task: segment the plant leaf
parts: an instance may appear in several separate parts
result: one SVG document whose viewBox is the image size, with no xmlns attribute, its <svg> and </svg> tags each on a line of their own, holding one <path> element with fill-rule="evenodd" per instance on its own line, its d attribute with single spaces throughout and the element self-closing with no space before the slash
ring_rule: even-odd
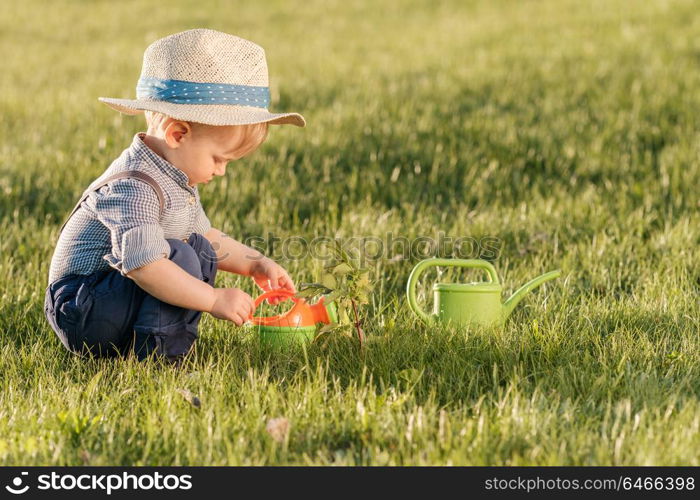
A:
<svg viewBox="0 0 700 500">
<path fill-rule="evenodd" d="M 368 277 L 366 273 L 362 273 L 356 283 L 356 285 L 361 288 L 366 288 L 370 287 L 370 282 Z"/>
<path fill-rule="evenodd" d="M 344 294 L 343 290 L 335 290 L 330 293 L 326 295 L 325 296 L 324 302 L 326 303 L 330 303 L 335 301 L 339 298 Z"/>
<path fill-rule="evenodd" d="M 356 301 L 361 304 L 366 304 L 370 301 L 367 294 L 362 292 L 358 292 L 356 295 Z"/>
<path fill-rule="evenodd" d="M 322 284 L 318 283 L 306 283 L 300 285 L 300 289 L 295 296 L 299 298 L 306 298 L 313 297 L 320 294 L 326 293 L 329 289 Z"/>
<path fill-rule="evenodd" d="M 327 288 L 328 289 L 335 289 L 337 286 L 337 281 L 334 275 L 330 273 L 324 273 L 324 274 L 321 279 L 321 284 Z"/>
<path fill-rule="evenodd" d="M 348 264 L 344 262 L 339 264 L 332 270 L 333 275 L 340 276 L 345 275 L 351 272 L 352 272 L 353 268 Z"/>
</svg>

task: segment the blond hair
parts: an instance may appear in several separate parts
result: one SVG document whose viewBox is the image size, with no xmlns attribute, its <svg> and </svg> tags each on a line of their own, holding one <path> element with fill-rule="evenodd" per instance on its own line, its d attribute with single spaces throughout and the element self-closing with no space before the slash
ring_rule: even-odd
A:
<svg viewBox="0 0 700 500">
<path fill-rule="evenodd" d="M 268 122 L 241 125 L 221 126 L 217 126 L 187 121 L 194 133 L 199 133 L 205 131 L 218 131 L 224 128 L 229 128 L 234 127 L 242 132 L 240 141 L 237 147 L 238 152 L 236 156 L 240 158 L 245 156 L 256 150 L 266 139 L 269 131 L 269 126 Z M 162 113 L 146 110 L 144 112 L 149 134 L 155 134 L 170 117 Z"/>
</svg>

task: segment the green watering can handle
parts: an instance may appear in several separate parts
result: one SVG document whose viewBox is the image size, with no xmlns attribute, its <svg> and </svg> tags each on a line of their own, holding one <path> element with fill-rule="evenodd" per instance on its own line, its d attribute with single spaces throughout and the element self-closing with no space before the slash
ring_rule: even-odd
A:
<svg viewBox="0 0 700 500">
<path fill-rule="evenodd" d="M 488 281 L 499 285 L 499 279 L 494 267 L 489 262 L 478 259 L 449 259 L 434 258 L 421 261 L 413 269 L 409 277 L 407 285 L 407 295 L 409 304 L 412 310 L 423 320 L 429 323 L 432 319 L 418 304 L 416 298 L 416 285 L 419 277 L 427 268 L 435 266 L 445 266 L 471 268 L 481 268 L 487 271 L 489 277 Z"/>
</svg>

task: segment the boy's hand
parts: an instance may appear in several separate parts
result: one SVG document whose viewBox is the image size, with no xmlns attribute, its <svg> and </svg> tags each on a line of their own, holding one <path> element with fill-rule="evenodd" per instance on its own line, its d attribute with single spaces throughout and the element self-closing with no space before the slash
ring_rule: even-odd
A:
<svg viewBox="0 0 700 500">
<path fill-rule="evenodd" d="M 285 269 L 268 257 L 264 257 L 255 263 L 252 267 L 251 272 L 251 276 L 259 287 L 264 291 L 268 291 L 281 288 L 296 294 L 296 289 L 294 283 Z M 276 304 L 282 301 L 276 297 L 268 300 L 272 304 Z"/>
<path fill-rule="evenodd" d="M 216 318 L 231 321 L 239 326 L 245 323 L 254 312 L 254 301 L 247 293 L 237 288 L 214 288 L 215 297 L 215 301 L 209 313 Z"/>
</svg>

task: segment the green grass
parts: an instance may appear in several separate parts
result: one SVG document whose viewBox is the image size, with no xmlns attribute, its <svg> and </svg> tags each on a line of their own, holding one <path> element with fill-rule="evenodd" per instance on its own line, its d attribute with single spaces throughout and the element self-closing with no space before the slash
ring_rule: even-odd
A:
<svg viewBox="0 0 700 500">
<path fill-rule="evenodd" d="M 3 231 L 0 241 L 0 464 L 183 465 L 278 464 L 700 465 L 700 317 L 699 114 L 700 110 L 700 17 L 693 1 L 537 1 L 371 2 L 197 2 L 173 1 L 166 6 L 143 2 L 59 2 L 5 2 L 0 9 L 0 48 L 4 55 L 0 94 L 0 213 Z M 415 260 L 373 262 L 378 281 L 367 315 L 368 342 L 363 356 L 350 341 L 281 356 L 262 351 L 250 334 L 206 316 L 190 364 L 181 372 L 129 361 L 82 361 L 67 354 L 42 316 L 43 295 L 57 230 L 82 191 L 128 145 L 143 119 L 120 116 L 95 100 L 99 96 L 132 97 L 145 46 L 160 36 L 202 25 L 258 41 L 267 51 L 274 110 L 302 112 L 308 128 L 275 127 L 259 153 L 229 166 L 228 174 L 200 190 L 212 224 L 242 239 L 271 232 L 278 236 L 435 236 L 439 230 L 451 236 L 496 237 L 503 243 L 495 263 L 508 293 L 531 277 L 559 267 L 564 274 L 528 297 L 501 331 L 425 329 L 408 310 L 403 289 Z M 299 283 L 311 280 L 321 264 L 311 258 L 282 261 Z M 285 442 L 275 443 L 264 429 L 268 419 L 285 416 L 291 425 Z M 250 281 L 220 274 L 217 284 L 254 290 Z M 198 394 L 202 407 L 193 407 L 177 390 Z"/>
</svg>

